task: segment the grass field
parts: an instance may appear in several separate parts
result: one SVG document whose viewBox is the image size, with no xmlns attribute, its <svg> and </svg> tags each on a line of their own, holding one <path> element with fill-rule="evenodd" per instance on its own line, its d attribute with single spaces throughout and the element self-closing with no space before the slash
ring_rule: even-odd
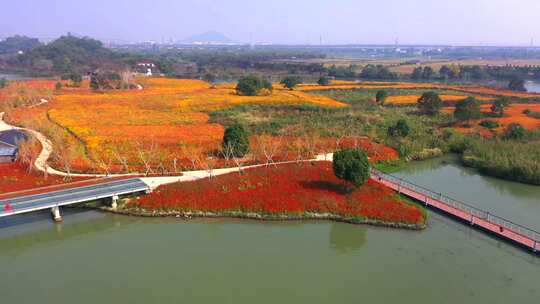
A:
<svg viewBox="0 0 540 304">
<path fill-rule="evenodd" d="M 392 82 L 377 82 L 369 81 L 367 82 L 341 81 L 336 83 L 332 83 L 327 86 L 321 86 L 314 84 L 306 84 L 299 86 L 299 90 L 304 91 L 344 90 L 364 89 L 365 90 L 440 90 L 451 91 L 469 94 L 477 96 L 492 97 L 496 97 L 505 96 L 513 98 L 523 99 L 536 101 L 540 101 L 540 94 L 520 92 L 492 88 L 472 85 L 450 85 L 435 83 Z"/>
<path fill-rule="evenodd" d="M 475 60 L 431 60 L 421 61 L 420 65 L 413 64 L 389 65 L 391 71 L 402 74 L 411 74 L 417 66 L 428 66 L 432 68 L 437 72 L 443 65 L 459 65 L 466 66 L 477 65 L 484 66 L 488 65 L 495 66 L 503 66 L 507 65 L 518 66 L 540 65 L 540 60 L 536 59 L 510 59 L 506 60 L 502 59 L 498 60 L 482 60 L 479 59 Z"/>
</svg>

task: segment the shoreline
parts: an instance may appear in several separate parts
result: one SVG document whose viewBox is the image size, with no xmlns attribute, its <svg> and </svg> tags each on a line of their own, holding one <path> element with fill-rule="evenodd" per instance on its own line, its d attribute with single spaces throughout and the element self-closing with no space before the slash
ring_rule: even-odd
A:
<svg viewBox="0 0 540 304">
<path fill-rule="evenodd" d="M 187 220 L 195 218 L 232 219 L 250 220 L 264 222 L 270 222 L 309 221 L 331 221 L 356 225 L 368 225 L 378 227 L 416 231 L 421 231 L 427 229 L 427 220 L 422 224 L 410 224 L 395 222 L 389 222 L 364 218 L 344 217 L 340 215 L 327 213 L 329 214 L 312 213 L 308 212 L 302 215 L 270 214 L 263 214 L 255 212 L 231 211 L 222 212 L 182 211 L 175 210 L 171 211 L 160 211 L 156 210 L 152 211 L 141 209 L 124 209 L 120 208 L 115 210 L 109 207 L 87 207 L 109 213 L 127 216 L 146 218 L 179 218 Z"/>
</svg>

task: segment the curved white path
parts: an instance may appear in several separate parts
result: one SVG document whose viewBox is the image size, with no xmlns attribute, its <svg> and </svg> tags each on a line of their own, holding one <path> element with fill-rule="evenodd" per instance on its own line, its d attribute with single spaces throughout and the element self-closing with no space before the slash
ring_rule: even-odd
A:
<svg viewBox="0 0 540 304">
<path fill-rule="evenodd" d="M 40 171 L 49 174 L 63 176 L 67 176 L 69 175 L 67 173 L 59 171 L 49 166 L 47 162 L 53 150 L 53 146 L 51 141 L 45 137 L 42 133 L 30 129 L 18 127 L 10 125 L 3 120 L 4 112 L 0 113 L 0 131 L 17 130 L 25 131 L 33 136 L 41 143 L 42 149 L 35 162 L 34 167 Z M 70 174 L 69 176 L 75 177 L 103 177 L 96 175 L 84 175 Z"/>
<path fill-rule="evenodd" d="M 298 161 L 289 161 L 285 162 L 279 162 L 271 164 L 262 164 L 249 166 L 215 169 L 211 171 L 206 170 L 190 171 L 182 172 L 183 176 L 158 177 L 140 178 L 153 189 L 155 189 L 162 185 L 170 184 L 180 182 L 185 182 L 208 178 L 227 174 L 236 172 L 240 172 L 243 170 L 269 166 L 288 164 L 298 163 Z M 321 161 L 332 161 L 333 157 L 333 153 L 328 154 L 323 154 L 319 155 L 314 159 L 307 160 L 303 160 L 300 162 Z"/>
<path fill-rule="evenodd" d="M 141 174 L 134 173 L 128 174 L 105 175 L 103 174 L 68 174 L 50 167 L 47 162 L 53 150 L 52 142 L 41 133 L 37 131 L 25 128 L 22 128 L 10 125 L 3 120 L 4 112 L 0 113 L 0 131 L 15 130 L 20 130 L 28 132 L 38 140 L 42 146 L 42 150 L 39 155 L 34 164 L 35 168 L 42 172 L 49 174 L 67 177 L 88 177 L 92 178 L 109 177 L 136 176 Z M 249 166 L 218 169 L 210 171 L 206 170 L 190 171 L 182 172 L 182 176 L 148 177 L 140 178 L 153 189 L 162 185 L 180 182 L 192 181 L 241 171 L 241 170 L 266 166 L 266 164 Z M 332 160 L 334 154 L 322 154 L 311 160 L 305 160 L 302 162 Z M 296 163 L 297 161 L 274 163 L 277 165 L 291 163 Z"/>
</svg>

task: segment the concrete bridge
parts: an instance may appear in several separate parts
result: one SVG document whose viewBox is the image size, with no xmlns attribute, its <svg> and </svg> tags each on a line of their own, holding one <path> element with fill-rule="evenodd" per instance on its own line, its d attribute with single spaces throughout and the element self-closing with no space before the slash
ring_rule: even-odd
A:
<svg viewBox="0 0 540 304">
<path fill-rule="evenodd" d="M 112 179 L 99 179 L 79 182 L 75 183 L 29 190 L 25 191 L 4 194 L 0 195 L 0 218 L 42 210 L 50 209 L 54 220 L 61 221 L 62 217 L 60 207 L 93 201 L 97 200 L 110 198 L 112 207 L 114 208 L 119 197 L 125 195 L 151 192 L 151 187 L 139 178 L 114 178 Z"/>
</svg>

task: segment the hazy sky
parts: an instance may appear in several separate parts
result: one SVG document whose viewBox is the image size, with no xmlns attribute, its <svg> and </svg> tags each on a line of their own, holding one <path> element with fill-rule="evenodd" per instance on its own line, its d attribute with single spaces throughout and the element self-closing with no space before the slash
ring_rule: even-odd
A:
<svg viewBox="0 0 540 304">
<path fill-rule="evenodd" d="M 324 44 L 368 43 L 389 44 L 399 37 L 399 42 L 405 44 L 476 44 L 528 45 L 533 37 L 536 45 L 540 45 L 540 0 L 311 0 L 175 0 L 3 0 L 0 16 L 0 37 L 21 34 L 44 38 L 52 38 L 68 32 L 109 40 L 118 39 L 129 41 L 182 39 L 192 35 L 212 30 L 219 31 L 236 41 L 249 42 L 251 33 L 255 42 L 264 42 L 298 44 L 318 44 L 322 34 Z"/>
</svg>

